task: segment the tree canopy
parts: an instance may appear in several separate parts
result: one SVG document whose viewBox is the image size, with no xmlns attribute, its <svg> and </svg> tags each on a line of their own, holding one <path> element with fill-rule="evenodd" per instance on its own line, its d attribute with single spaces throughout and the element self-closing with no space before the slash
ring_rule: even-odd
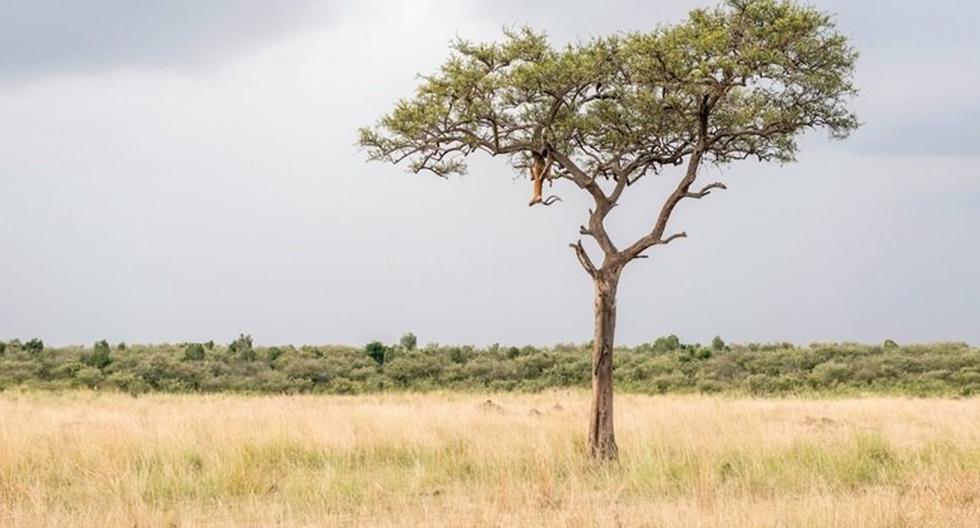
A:
<svg viewBox="0 0 980 528">
<path fill-rule="evenodd" d="M 369 147 L 371 158 L 393 162 L 407 161 L 412 171 L 430 171 L 439 175 L 465 172 L 464 156 L 477 151 L 510 156 L 516 168 L 527 167 L 530 153 L 549 142 L 570 164 L 560 159 L 559 175 L 581 185 L 596 176 L 611 179 L 627 176 L 630 184 L 649 171 L 678 163 L 695 153 L 700 142 L 706 162 L 721 163 L 747 158 L 786 161 L 794 159 L 797 135 L 808 128 L 826 127 L 834 137 L 845 137 L 858 123 L 846 105 L 855 91 L 851 79 L 856 53 L 836 30 L 831 17 L 812 8 L 774 0 L 727 0 L 720 8 L 695 10 L 683 24 L 661 26 L 649 32 L 615 35 L 554 49 L 543 34 L 528 28 L 505 30 L 503 42 L 478 44 L 457 40 L 451 57 L 436 74 L 424 77 L 414 97 L 402 100 L 376 127 L 361 129 L 360 144 Z"/>
</svg>

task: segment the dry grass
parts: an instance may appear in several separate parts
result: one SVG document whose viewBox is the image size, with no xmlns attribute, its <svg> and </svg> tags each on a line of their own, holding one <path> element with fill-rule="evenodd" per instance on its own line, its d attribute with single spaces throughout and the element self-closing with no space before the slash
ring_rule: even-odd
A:
<svg viewBox="0 0 980 528">
<path fill-rule="evenodd" d="M 590 526 L 771 527 L 848 526 L 859 527 L 980 526 L 980 400 L 861 399 L 851 400 L 758 400 L 699 397 L 619 396 L 617 414 L 622 460 L 614 466 L 596 467 L 583 460 L 587 397 L 582 393 L 489 396 L 503 409 L 481 409 L 482 397 L 457 394 L 339 397 L 145 396 L 87 393 L 54 394 L 9 392 L 0 394 L 0 526 L 128 527 L 301 526 Z"/>
</svg>

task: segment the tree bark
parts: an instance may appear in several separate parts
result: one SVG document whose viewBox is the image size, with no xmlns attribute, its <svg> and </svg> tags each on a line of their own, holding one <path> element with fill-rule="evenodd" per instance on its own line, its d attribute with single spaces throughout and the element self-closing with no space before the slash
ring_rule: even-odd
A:
<svg viewBox="0 0 980 528">
<path fill-rule="evenodd" d="M 600 273 L 595 274 L 595 326 L 592 359 L 592 377 L 593 395 L 591 405 L 588 448 L 590 457 L 597 460 L 615 460 L 618 456 L 618 448 L 615 440 L 613 416 L 613 353 L 616 316 L 616 294 L 619 277 L 618 273 Z"/>
</svg>

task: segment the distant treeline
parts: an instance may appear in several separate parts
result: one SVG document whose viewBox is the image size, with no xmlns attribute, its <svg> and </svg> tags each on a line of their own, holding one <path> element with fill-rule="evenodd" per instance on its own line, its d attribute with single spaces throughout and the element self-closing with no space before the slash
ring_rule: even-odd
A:
<svg viewBox="0 0 980 528">
<path fill-rule="evenodd" d="M 41 340 L 0 342 L 0 390 L 16 387 L 47 389 L 89 388 L 124 391 L 135 394 L 147 392 L 358 393 L 394 390 L 532 391 L 590 386 L 590 344 L 562 344 L 547 348 L 492 346 L 484 348 L 430 345 L 417 349 L 415 336 L 407 333 L 398 344 L 370 343 L 364 347 L 334 346 L 255 346 L 247 334 L 224 346 L 212 342 L 130 346 L 99 341 L 90 347 L 46 348 Z M 801 347 L 788 343 L 730 345 L 717 338 L 709 345 L 685 344 L 673 335 L 639 346 L 618 348 L 614 359 L 618 390 L 645 393 L 726 393 L 760 395 L 887 393 L 928 396 L 966 396 L 980 394 L 980 349 L 961 343 L 903 346 L 888 340 L 881 345 L 819 343 Z"/>
</svg>

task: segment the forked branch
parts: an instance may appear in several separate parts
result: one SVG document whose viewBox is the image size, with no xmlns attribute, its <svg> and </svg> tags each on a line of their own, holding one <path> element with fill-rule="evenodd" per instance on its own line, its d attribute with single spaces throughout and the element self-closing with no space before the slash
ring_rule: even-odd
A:
<svg viewBox="0 0 980 528">
<path fill-rule="evenodd" d="M 664 245 L 668 244 L 673 241 L 678 239 L 685 238 L 688 236 L 686 232 L 681 232 L 670 236 L 665 239 L 658 241 L 657 245 Z"/>
<path fill-rule="evenodd" d="M 714 182 L 706 186 L 702 189 L 700 191 L 691 193 L 692 192 L 685 193 L 684 197 L 687 198 L 701 199 L 710 194 L 712 190 L 718 189 L 723 190 L 727 190 L 727 186 L 722 183 L 718 182 Z"/>
<path fill-rule="evenodd" d="M 597 274 L 597 270 L 583 245 L 581 239 L 576 242 L 569 245 L 575 252 L 580 263 L 587 273 L 594 278 Z"/>
</svg>

